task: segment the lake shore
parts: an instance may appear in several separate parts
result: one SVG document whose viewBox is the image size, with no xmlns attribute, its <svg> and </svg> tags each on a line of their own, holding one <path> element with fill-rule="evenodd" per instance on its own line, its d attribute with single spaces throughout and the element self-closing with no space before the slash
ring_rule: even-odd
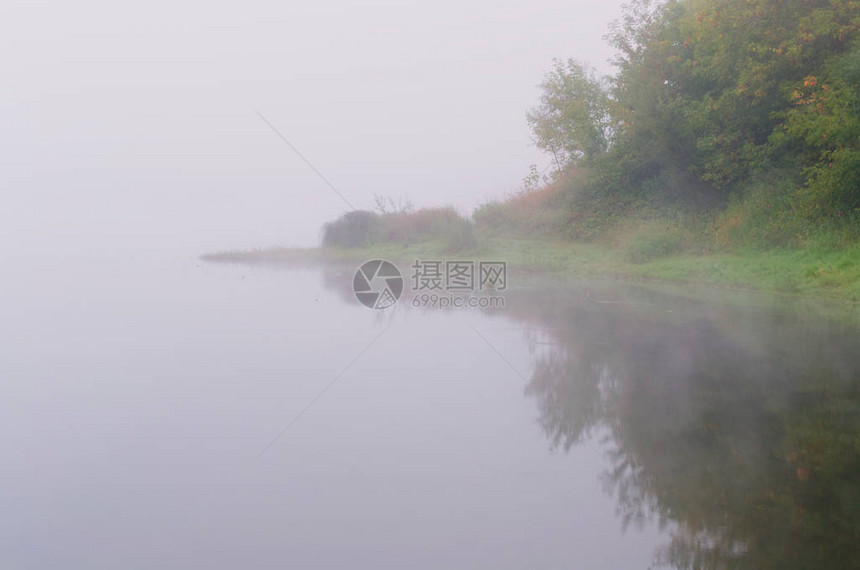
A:
<svg viewBox="0 0 860 570">
<path fill-rule="evenodd" d="M 324 261 L 356 262 L 378 258 L 410 263 L 416 259 L 431 260 L 484 259 L 506 261 L 512 269 L 528 272 L 537 272 L 567 276 L 607 277 L 635 282 L 649 282 L 682 285 L 698 285 L 720 289 L 748 290 L 782 295 L 833 300 L 856 305 L 860 296 L 860 264 L 854 259 L 860 256 L 860 249 L 838 252 L 818 252 L 810 250 L 779 250 L 736 254 L 718 253 L 697 255 L 679 254 L 640 263 L 632 263 L 618 250 L 599 245 L 535 239 L 489 238 L 481 241 L 479 247 L 467 252 L 447 253 L 442 243 L 425 242 L 406 245 L 387 243 L 358 248 L 292 248 L 284 247 L 206 254 L 201 259 L 213 262 L 264 264 L 297 264 Z"/>
</svg>

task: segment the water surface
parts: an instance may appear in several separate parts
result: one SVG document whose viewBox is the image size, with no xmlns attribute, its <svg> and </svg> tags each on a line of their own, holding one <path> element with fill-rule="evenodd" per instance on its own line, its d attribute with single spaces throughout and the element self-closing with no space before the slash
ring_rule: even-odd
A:
<svg viewBox="0 0 860 570">
<path fill-rule="evenodd" d="M 8 568 L 449 568 L 850 567 L 857 564 L 860 539 L 860 336 L 849 318 L 752 298 L 726 302 L 609 283 L 512 279 L 504 310 L 417 310 L 402 302 L 387 312 L 371 312 L 351 298 L 351 266 L 279 267 L 205 264 L 194 259 L 142 254 L 27 258 L 6 264 L 0 311 L 0 396 L 0 556 Z"/>
</svg>

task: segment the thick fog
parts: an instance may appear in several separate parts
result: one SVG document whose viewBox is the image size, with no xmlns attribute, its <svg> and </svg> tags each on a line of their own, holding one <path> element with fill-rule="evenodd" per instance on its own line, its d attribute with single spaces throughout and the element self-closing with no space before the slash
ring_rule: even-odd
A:
<svg viewBox="0 0 860 570">
<path fill-rule="evenodd" d="M 0 245 L 8 254 L 89 249 L 173 249 L 191 252 L 275 245 L 314 245 L 322 223 L 343 213 L 348 206 L 256 115 L 256 108 L 358 208 L 371 208 L 374 194 L 409 197 L 418 207 L 451 204 L 466 214 L 484 200 L 516 191 L 532 162 L 543 168 L 550 161 L 532 146 L 524 114 L 538 97 L 537 85 L 555 57 L 576 57 L 608 72 L 611 50 L 602 39 L 608 23 L 619 15 L 621 1 L 442 2 L 286 2 L 161 1 L 133 4 L 102 1 L 6 1 L 0 9 L 2 147 L 0 153 L 3 206 L 0 210 Z"/>
</svg>

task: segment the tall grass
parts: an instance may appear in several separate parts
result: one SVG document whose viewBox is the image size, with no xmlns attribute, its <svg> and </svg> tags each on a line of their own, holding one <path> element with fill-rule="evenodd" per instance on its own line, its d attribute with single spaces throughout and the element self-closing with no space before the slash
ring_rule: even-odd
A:
<svg viewBox="0 0 860 570">
<path fill-rule="evenodd" d="M 807 199 L 808 190 L 789 176 L 776 170 L 764 175 L 759 175 L 737 193 L 727 207 L 719 216 L 719 229 L 715 237 L 716 245 L 724 250 L 738 249 L 813 248 L 825 251 L 835 251 L 852 247 L 860 241 L 860 212 L 835 209 L 831 211 L 810 208 Z"/>
<path fill-rule="evenodd" d="M 472 215 L 479 234 L 490 236 L 509 235 L 524 237 L 556 237 L 562 235 L 569 220 L 569 212 L 565 205 L 571 177 L 567 176 L 564 180 L 558 180 L 542 188 L 523 191 L 503 201 L 490 201 L 478 207 Z"/>
</svg>

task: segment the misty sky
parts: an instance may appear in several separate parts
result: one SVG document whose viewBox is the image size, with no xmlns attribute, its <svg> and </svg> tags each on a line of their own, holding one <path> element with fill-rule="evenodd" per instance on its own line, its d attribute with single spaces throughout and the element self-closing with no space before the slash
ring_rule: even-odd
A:
<svg viewBox="0 0 860 570">
<path fill-rule="evenodd" d="M 545 167 L 550 161 L 533 147 L 524 114 L 539 96 L 537 85 L 555 57 L 584 59 L 607 73 L 612 52 L 603 39 L 608 23 L 619 15 L 621 1 L 342 2 L 159 2 L 131 4 L 105 1 L 58 2 L 5 0 L 0 8 L 2 146 L 0 239 L 8 252 L 94 248 L 174 248 L 192 252 L 274 245 L 314 245 L 322 223 L 343 213 L 348 207 L 254 113 L 256 107 L 358 208 L 372 208 L 374 194 L 407 196 L 418 206 L 453 205 L 465 214 L 488 198 L 501 198 L 518 188 L 531 163 Z"/>
</svg>

